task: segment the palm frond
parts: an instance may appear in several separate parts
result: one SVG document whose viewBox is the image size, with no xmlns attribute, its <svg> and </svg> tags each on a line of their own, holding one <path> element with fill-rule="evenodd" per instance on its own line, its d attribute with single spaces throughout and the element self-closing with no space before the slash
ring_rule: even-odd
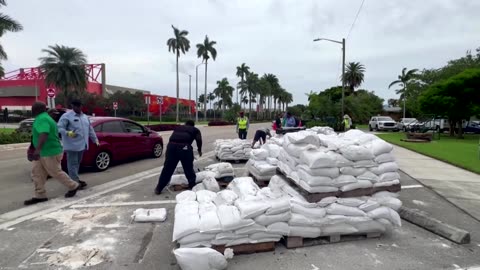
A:
<svg viewBox="0 0 480 270">
<path fill-rule="evenodd" d="M 400 80 L 395 80 L 397 81 L 393 81 L 392 84 L 391 82 L 388 88 L 391 88 L 393 85 L 400 84 L 403 82 Z"/>
<path fill-rule="evenodd" d="M 23 26 L 18 22 L 11 18 L 10 16 L 3 14 L 0 13 L 0 33 L 2 34 L 6 32 L 7 31 L 14 32 L 18 32 L 22 30 L 23 30 Z"/>
</svg>

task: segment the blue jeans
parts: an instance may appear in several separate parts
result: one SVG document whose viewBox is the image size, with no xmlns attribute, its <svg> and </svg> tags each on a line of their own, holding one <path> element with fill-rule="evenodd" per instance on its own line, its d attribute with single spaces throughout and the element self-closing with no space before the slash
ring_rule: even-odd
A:
<svg viewBox="0 0 480 270">
<path fill-rule="evenodd" d="M 71 179 L 77 182 L 80 181 L 78 173 L 83 156 L 84 151 L 64 151 L 66 152 L 68 173 Z"/>
</svg>

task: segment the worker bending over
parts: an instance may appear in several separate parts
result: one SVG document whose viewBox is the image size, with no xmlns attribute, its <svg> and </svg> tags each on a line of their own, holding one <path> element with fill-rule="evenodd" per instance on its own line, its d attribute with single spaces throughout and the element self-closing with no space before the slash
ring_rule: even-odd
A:
<svg viewBox="0 0 480 270">
<path fill-rule="evenodd" d="M 270 139 L 271 137 L 270 130 L 267 128 L 263 128 L 258 130 L 257 130 L 255 134 L 254 139 L 252 143 L 252 148 L 254 148 L 255 144 L 260 141 L 260 145 L 266 143 L 266 139 L 267 135 Z"/>
</svg>

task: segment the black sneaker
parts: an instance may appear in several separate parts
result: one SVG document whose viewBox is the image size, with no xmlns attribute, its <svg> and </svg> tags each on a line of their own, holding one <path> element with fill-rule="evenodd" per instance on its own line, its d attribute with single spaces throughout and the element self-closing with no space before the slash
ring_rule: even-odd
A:
<svg viewBox="0 0 480 270">
<path fill-rule="evenodd" d="M 156 189 L 155 188 L 154 192 L 156 195 L 160 195 L 161 193 L 161 191 L 160 191 Z"/>
<path fill-rule="evenodd" d="M 31 205 L 43 202 L 48 201 L 48 198 L 31 198 L 31 199 L 24 201 L 24 205 Z"/>
<path fill-rule="evenodd" d="M 80 184 L 77 186 L 78 187 L 73 190 L 68 191 L 65 195 L 65 198 L 69 198 L 75 196 L 78 190 L 79 190 L 81 186 Z"/>
<path fill-rule="evenodd" d="M 87 186 L 87 183 L 83 181 L 79 180 L 78 183 L 80 184 L 79 189 L 82 190 Z"/>
</svg>

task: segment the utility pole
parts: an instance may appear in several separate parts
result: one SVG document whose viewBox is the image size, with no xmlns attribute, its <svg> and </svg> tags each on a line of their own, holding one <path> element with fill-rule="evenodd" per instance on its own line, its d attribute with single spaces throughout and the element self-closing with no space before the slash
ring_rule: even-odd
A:
<svg viewBox="0 0 480 270">
<path fill-rule="evenodd" d="M 191 100 L 191 80 L 192 76 L 190 74 L 189 76 L 189 103 Z M 191 106 L 189 106 L 189 116 L 191 120 Z"/>
<path fill-rule="evenodd" d="M 342 113 L 341 117 L 344 117 L 345 114 L 344 109 L 344 105 L 345 87 L 345 79 L 344 81 L 345 75 L 345 38 L 343 38 L 342 41 L 342 105 L 341 107 Z"/>
<path fill-rule="evenodd" d="M 198 64 L 196 67 L 196 95 L 195 104 L 196 108 L 195 109 L 196 113 L 195 120 L 197 124 L 198 122 L 198 109 L 199 111 L 198 104 L 198 67 L 201 65 L 206 64 L 202 62 L 203 63 Z M 206 99 L 206 95 L 204 98 Z"/>
</svg>

